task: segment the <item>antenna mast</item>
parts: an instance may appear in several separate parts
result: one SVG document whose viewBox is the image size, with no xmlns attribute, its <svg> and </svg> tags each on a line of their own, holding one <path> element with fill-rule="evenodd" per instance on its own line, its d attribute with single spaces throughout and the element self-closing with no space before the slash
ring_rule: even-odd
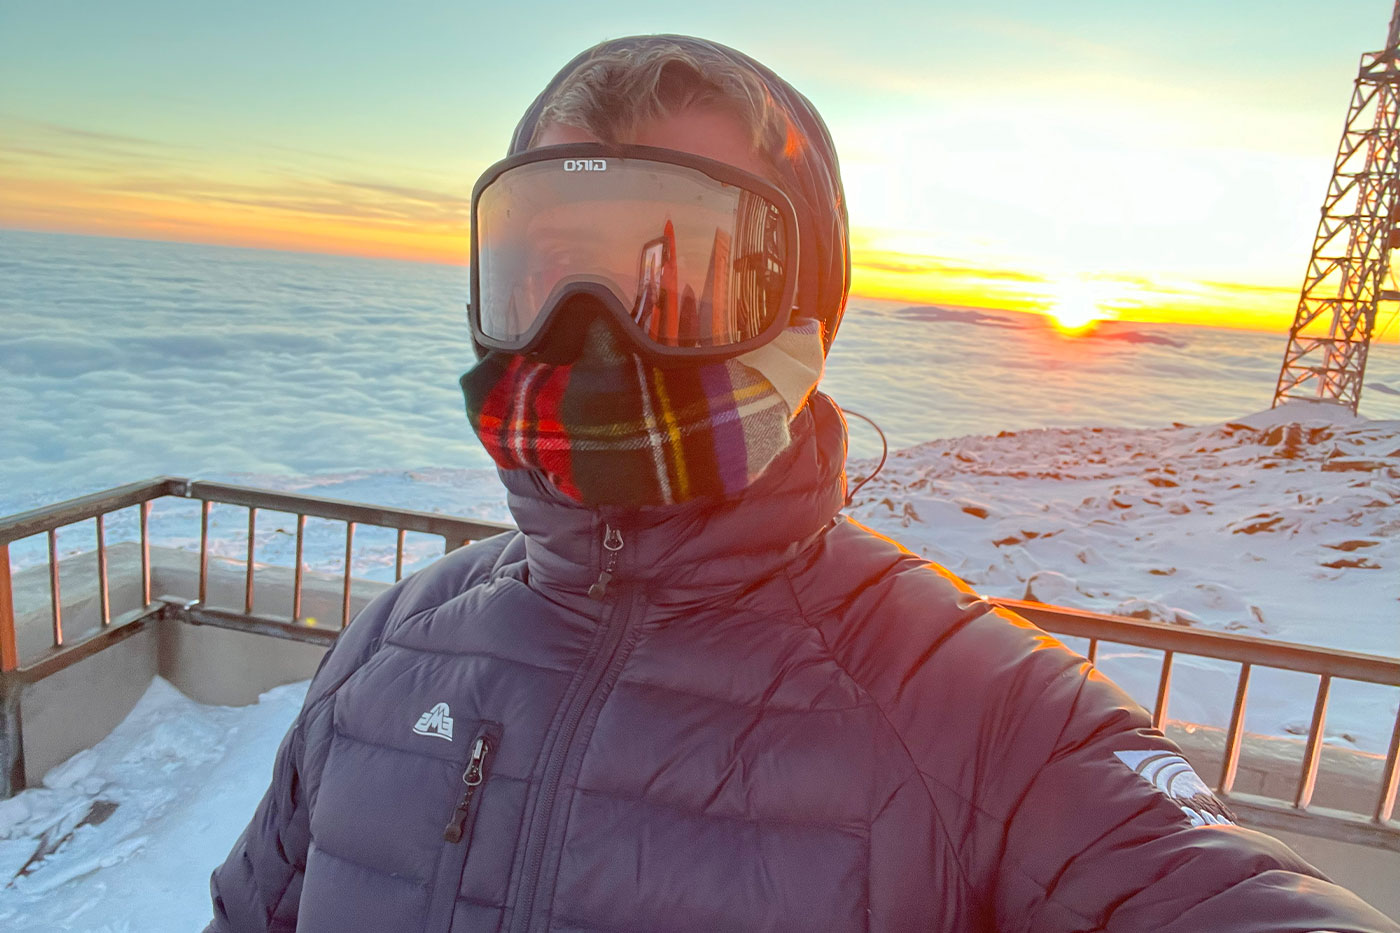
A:
<svg viewBox="0 0 1400 933">
<path fill-rule="evenodd" d="M 1332 175 L 1273 400 L 1274 407 L 1294 398 L 1343 405 L 1355 413 L 1359 404 L 1367 355 L 1380 301 L 1400 301 L 1400 292 L 1382 290 L 1392 250 L 1400 244 L 1400 92 L 1400 0 L 1396 0 L 1384 51 L 1363 54 Z"/>
</svg>

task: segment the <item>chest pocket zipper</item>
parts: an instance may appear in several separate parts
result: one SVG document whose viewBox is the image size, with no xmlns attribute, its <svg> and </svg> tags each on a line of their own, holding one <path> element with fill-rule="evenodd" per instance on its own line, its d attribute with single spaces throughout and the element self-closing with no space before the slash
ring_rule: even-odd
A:
<svg viewBox="0 0 1400 933">
<path fill-rule="evenodd" d="M 471 814 L 471 804 L 478 788 L 484 779 L 484 769 L 485 759 L 492 749 L 487 736 L 483 734 L 477 737 L 473 746 L 469 763 L 462 779 L 466 787 L 453 815 L 444 832 L 444 841 L 455 844 L 462 842 L 466 825 Z"/>
<path fill-rule="evenodd" d="M 461 778 L 465 787 L 443 831 L 444 848 L 440 855 L 433 885 L 425 930 L 435 933 L 449 933 L 465 866 L 470 851 L 475 824 L 481 808 L 481 798 L 494 754 L 500 743 L 502 728 L 498 723 L 483 722 L 473 737 L 470 756 Z"/>
</svg>

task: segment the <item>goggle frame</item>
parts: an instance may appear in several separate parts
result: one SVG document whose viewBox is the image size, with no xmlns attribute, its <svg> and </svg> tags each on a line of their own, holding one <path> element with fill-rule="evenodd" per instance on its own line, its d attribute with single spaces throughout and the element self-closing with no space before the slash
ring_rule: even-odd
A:
<svg viewBox="0 0 1400 933">
<path fill-rule="evenodd" d="M 590 295 L 605 306 L 644 355 L 665 360 L 717 361 L 736 357 L 770 343 L 797 314 L 794 306 L 799 278 L 800 236 L 796 210 L 788 195 L 767 179 L 724 162 L 682 151 L 650 146 L 592 143 L 573 143 L 526 150 L 489 165 L 474 185 L 470 213 L 469 296 L 467 314 L 473 342 L 479 356 L 490 350 L 527 355 L 539 347 L 567 299 L 576 295 Z M 554 288 L 533 324 L 517 338 L 507 340 L 491 337 L 481 328 L 478 203 L 488 187 L 510 170 L 545 161 L 596 160 L 639 161 L 672 165 L 700 172 L 716 182 L 738 187 L 767 201 L 778 210 L 784 229 L 787 257 L 778 314 L 757 335 L 732 343 L 704 346 L 670 346 L 656 342 L 636 321 L 611 288 L 600 282 L 587 280 L 588 273 L 576 273 Z"/>
</svg>

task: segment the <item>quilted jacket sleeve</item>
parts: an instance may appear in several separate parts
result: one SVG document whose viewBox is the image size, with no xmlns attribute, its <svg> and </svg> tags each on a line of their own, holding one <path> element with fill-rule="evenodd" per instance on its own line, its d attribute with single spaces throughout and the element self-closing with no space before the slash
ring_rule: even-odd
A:
<svg viewBox="0 0 1400 933">
<path fill-rule="evenodd" d="M 1294 931 L 1396 931 L 1400 928 L 1345 889 L 1335 885 L 1285 845 L 1265 834 L 1238 826 L 1169 740 L 1152 727 L 1146 711 L 1084 661 L 1010 614 L 987 613 L 950 640 L 978 652 L 999 681 L 986 695 L 997 698 L 977 717 L 976 781 L 959 789 L 975 815 L 967 825 L 973 834 L 965 851 L 988 889 L 991 911 L 999 930 L 1220 931 L 1255 933 Z"/>
<path fill-rule="evenodd" d="M 275 760 L 271 785 L 224 863 L 212 873 L 211 884 L 214 918 L 205 933 L 290 933 L 295 930 L 303 876 L 310 839 L 310 813 L 303 793 L 307 778 L 323 765 L 334 692 L 376 652 L 397 619 L 444 602 L 472 580 L 513 557 L 507 546 L 518 539 L 503 534 L 455 551 L 433 566 L 395 585 L 364 607 L 323 658 L 309 688 L 303 708 L 281 744 Z"/>
<path fill-rule="evenodd" d="M 982 928 L 1029 933 L 1088 930 L 1258 933 L 1288 931 L 1392 931 L 1400 928 L 1268 835 L 1236 825 L 1142 707 L 1082 658 L 1014 614 L 992 610 L 956 576 L 907 554 L 891 561 L 874 536 L 837 529 L 846 563 L 877 581 L 827 616 L 825 637 L 880 706 L 912 763 L 937 819 L 935 865 L 946 929 Z M 799 580 L 814 593 L 822 584 Z"/>
</svg>

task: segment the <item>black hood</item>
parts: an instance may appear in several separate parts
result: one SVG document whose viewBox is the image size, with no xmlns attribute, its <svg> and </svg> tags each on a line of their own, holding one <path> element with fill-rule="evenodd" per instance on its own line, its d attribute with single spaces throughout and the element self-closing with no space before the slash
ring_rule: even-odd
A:
<svg viewBox="0 0 1400 933">
<path fill-rule="evenodd" d="M 527 150 L 545 104 L 556 88 L 594 54 L 625 50 L 642 51 L 658 45 L 672 45 L 721 56 L 751 71 L 762 80 L 776 105 L 786 113 L 802 144 L 794 157 L 774 152 L 772 161 L 779 167 L 778 186 L 791 198 L 797 213 L 800 240 L 799 279 L 796 302 L 806 315 L 822 319 L 828 352 L 844 310 L 850 280 L 850 261 L 847 212 L 836 153 L 827 126 L 809 101 L 784 80 L 756 60 L 718 43 L 686 36 L 660 35 L 613 39 L 582 52 L 561 69 L 532 103 L 517 126 L 507 153 L 512 155 Z"/>
</svg>

